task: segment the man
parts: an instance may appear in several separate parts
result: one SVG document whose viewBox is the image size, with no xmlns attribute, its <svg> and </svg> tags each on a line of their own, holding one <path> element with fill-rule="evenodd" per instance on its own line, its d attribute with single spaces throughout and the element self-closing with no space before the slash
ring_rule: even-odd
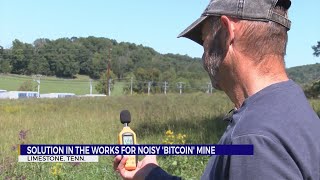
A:
<svg viewBox="0 0 320 180">
<path fill-rule="evenodd" d="M 220 140 L 219 144 L 254 144 L 254 156 L 212 156 L 209 161 L 201 179 L 264 179 L 268 180 L 275 179 L 320 179 L 320 119 L 311 108 L 300 87 L 287 77 L 285 70 L 284 56 L 286 51 L 287 37 L 287 32 L 290 28 L 290 22 L 287 17 L 287 12 L 291 4 L 290 0 L 212 0 L 200 18 L 179 35 L 179 37 L 186 37 L 203 46 L 204 50 L 203 58 L 204 66 L 210 77 L 214 87 L 224 91 L 235 105 L 235 109 L 224 134 Z M 125 157 L 116 156 L 114 166 L 124 179 L 174 179 L 178 178 L 168 174 L 158 166 L 154 156 L 147 156 L 138 166 L 137 170 L 131 172 L 124 170 Z"/>
</svg>

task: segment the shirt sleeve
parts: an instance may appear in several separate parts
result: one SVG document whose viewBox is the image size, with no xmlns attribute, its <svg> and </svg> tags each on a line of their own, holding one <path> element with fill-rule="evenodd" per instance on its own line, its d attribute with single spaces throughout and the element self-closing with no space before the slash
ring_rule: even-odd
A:
<svg viewBox="0 0 320 180">
<path fill-rule="evenodd" d="M 227 157 L 227 166 L 229 169 L 229 179 L 233 180 L 237 179 L 257 179 L 261 180 L 280 179 L 303 179 L 303 178 L 297 165 L 294 160 L 293 154 L 291 154 L 289 149 L 277 142 L 266 136 L 262 135 L 247 135 L 234 138 L 233 137 L 232 144 L 253 144 L 254 148 L 254 155 L 250 156 L 245 156 L 235 155 Z"/>
<path fill-rule="evenodd" d="M 173 176 L 169 174 L 165 171 L 159 167 L 154 168 L 150 173 L 149 173 L 145 179 L 146 180 L 181 180 L 181 178 L 176 176 Z"/>
</svg>

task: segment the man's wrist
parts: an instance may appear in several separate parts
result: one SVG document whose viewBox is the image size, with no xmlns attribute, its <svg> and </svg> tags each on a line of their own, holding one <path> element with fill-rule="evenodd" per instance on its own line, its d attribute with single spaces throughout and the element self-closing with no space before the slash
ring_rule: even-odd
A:
<svg viewBox="0 0 320 180">
<path fill-rule="evenodd" d="M 151 163 L 143 167 L 143 171 L 145 176 L 144 179 L 149 179 L 147 178 L 154 176 L 152 175 L 157 169 L 161 169 L 158 165 Z"/>
<path fill-rule="evenodd" d="M 147 175 L 145 178 L 145 180 L 155 180 L 172 179 L 178 179 L 180 180 L 181 178 L 173 176 L 169 174 L 160 167 L 155 165 Z"/>
</svg>

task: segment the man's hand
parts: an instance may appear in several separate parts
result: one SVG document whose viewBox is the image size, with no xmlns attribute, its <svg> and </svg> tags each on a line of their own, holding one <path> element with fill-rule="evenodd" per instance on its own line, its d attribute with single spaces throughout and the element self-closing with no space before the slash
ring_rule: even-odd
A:
<svg viewBox="0 0 320 180">
<path fill-rule="evenodd" d="M 126 170 L 125 168 L 125 164 L 128 158 L 124 156 L 123 156 L 119 155 L 114 158 L 114 165 L 113 163 L 114 169 L 115 171 L 119 172 L 119 173 L 123 179 L 128 180 L 144 180 L 147 175 L 151 172 L 151 170 L 157 167 L 158 167 L 157 161 L 155 155 L 147 155 L 142 161 L 138 162 L 137 167 L 135 170 L 131 171 Z"/>
</svg>

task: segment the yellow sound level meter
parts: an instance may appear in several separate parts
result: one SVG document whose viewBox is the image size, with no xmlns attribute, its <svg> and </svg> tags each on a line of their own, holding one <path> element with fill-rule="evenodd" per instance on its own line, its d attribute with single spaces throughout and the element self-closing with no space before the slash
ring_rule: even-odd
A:
<svg viewBox="0 0 320 180">
<path fill-rule="evenodd" d="M 120 120 L 123 125 L 124 123 L 124 126 L 122 130 L 119 134 L 118 136 L 118 140 L 119 144 L 128 145 L 132 145 L 137 143 L 136 140 L 136 134 L 131 129 L 128 125 L 131 121 L 131 116 L 129 111 L 127 110 L 122 110 L 120 114 Z M 127 170 L 135 170 L 137 165 L 138 159 L 137 155 L 125 155 L 129 158 L 128 159 L 125 166 L 126 171 Z"/>
</svg>

